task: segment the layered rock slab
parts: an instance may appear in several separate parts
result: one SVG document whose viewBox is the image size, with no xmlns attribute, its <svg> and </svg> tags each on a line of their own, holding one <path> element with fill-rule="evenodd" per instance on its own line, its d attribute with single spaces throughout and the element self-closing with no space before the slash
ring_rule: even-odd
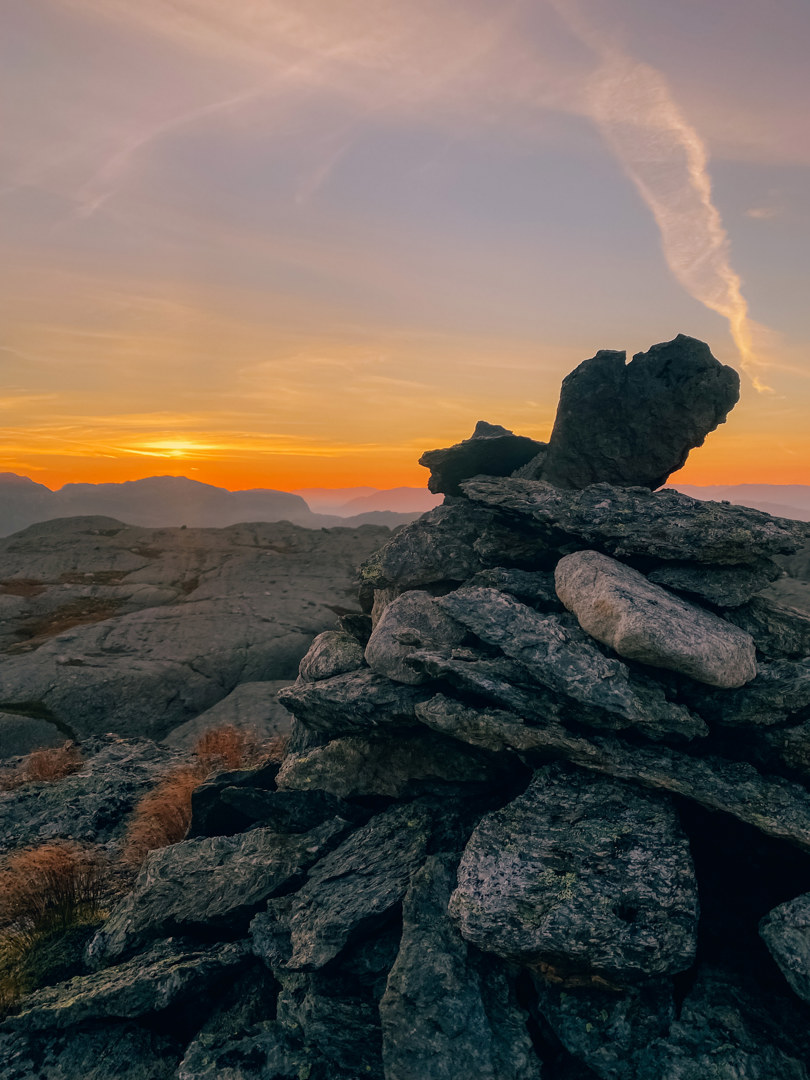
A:
<svg viewBox="0 0 810 1080">
<path fill-rule="evenodd" d="M 686 837 L 671 806 L 665 800 L 639 792 L 631 786 L 555 765 L 538 768 L 526 792 L 502 809 L 485 816 L 474 831 L 458 869 L 458 885 L 448 907 L 464 938 L 483 950 L 530 965 L 543 963 L 567 972 L 584 971 L 619 980 L 647 975 L 673 974 L 687 969 L 693 961 L 696 947 L 698 910 L 697 889 Z"/>
<path fill-rule="evenodd" d="M 471 437 L 451 447 L 423 452 L 418 463 L 432 471 L 427 485 L 430 492 L 460 495 L 459 481 L 479 474 L 501 476 L 507 476 L 536 457 L 545 449 L 545 444 L 523 436 L 517 436 L 501 426 L 478 421 Z"/>
<path fill-rule="evenodd" d="M 544 761 L 550 752 L 592 771 L 658 791 L 683 796 L 711 810 L 719 810 L 759 829 L 765 835 L 785 841 L 810 854 L 810 795 L 804 786 L 776 775 L 763 775 L 749 762 L 728 760 L 718 756 L 696 757 L 664 746 L 650 747 L 634 745 L 617 738 L 593 735 L 586 738 L 576 734 L 551 718 L 541 723 L 527 723 L 512 712 L 496 709 L 473 709 L 440 694 L 416 708 L 421 721 L 428 726 L 476 746 L 494 751 L 510 749 L 532 764 Z"/>
<path fill-rule="evenodd" d="M 690 450 L 702 444 L 707 434 L 723 423 L 739 397 L 739 376 L 735 370 L 716 361 L 706 343 L 679 334 L 673 341 L 655 345 L 646 353 L 637 353 L 629 365 L 624 352 L 601 350 L 592 358 L 585 361 L 564 379 L 554 425 L 542 467 L 541 478 L 560 487 L 581 488 L 602 481 L 619 485 L 659 488 L 671 473 L 683 466 Z"/>
<path fill-rule="evenodd" d="M 161 1011 L 212 988 L 245 962 L 250 955 L 249 944 L 244 942 L 206 947 L 194 947 L 170 940 L 156 944 L 135 959 L 106 970 L 76 977 L 66 983 L 40 990 L 27 998 L 22 1011 L 7 1018 L 0 1026 L 5 1030 L 45 1031 L 70 1028 L 87 1020 L 134 1018 Z"/>
<path fill-rule="evenodd" d="M 87 949 L 88 960 L 96 968 L 135 951 L 159 936 L 246 926 L 251 915 L 273 895 L 302 873 L 338 840 L 350 825 L 335 817 L 305 834 L 285 835 L 260 827 L 238 836 L 193 839 L 149 853 L 130 894 L 115 908 Z"/>
<path fill-rule="evenodd" d="M 456 857 L 432 855 L 413 877 L 403 904 L 403 930 L 398 954 L 389 975 L 380 1006 L 382 1025 L 382 1052 L 386 1080 L 450 1080 L 462 1076 L 485 1080 L 541 1080 L 541 1066 L 535 1057 L 527 1027 L 527 1016 L 518 1006 L 504 976 L 492 978 L 458 933 L 446 911 L 455 880 Z"/>
<path fill-rule="evenodd" d="M 498 648 L 524 670 L 529 680 L 565 697 L 618 718 L 613 726 L 635 726 L 654 737 L 673 735 L 688 739 L 706 734 L 705 724 L 682 707 L 667 701 L 661 688 L 632 680 L 626 665 L 605 655 L 575 626 L 567 626 L 559 615 L 543 615 L 500 590 L 481 588 L 462 588 L 432 602 L 487 644 Z"/>
<path fill-rule="evenodd" d="M 596 551 L 580 551 L 566 556 L 556 565 L 555 578 L 557 594 L 587 633 L 626 658 L 656 667 L 672 670 L 713 686 L 729 689 L 739 687 L 756 677 L 757 671 L 755 644 L 750 635 L 709 612 L 674 596 L 648 580 L 638 571 Z"/>
<path fill-rule="evenodd" d="M 806 543 L 807 523 L 769 516 L 760 511 L 725 503 L 699 501 L 669 489 L 653 492 L 637 487 L 625 488 L 598 482 L 582 490 L 564 490 L 547 483 L 516 478 L 496 478 L 479 477 L 462 483 L 463 494 L 475 505 L 507 512 L 524 527 L 536 526 L 544 537 L 550 527 L 560 531 L 560 545 L 575 538 L 578 546 L 594 547 L 616 556 L 642 556 L 655 559 L 704 564 L 750 566 L 778 554 L 795 552 Z"/>
</svg>

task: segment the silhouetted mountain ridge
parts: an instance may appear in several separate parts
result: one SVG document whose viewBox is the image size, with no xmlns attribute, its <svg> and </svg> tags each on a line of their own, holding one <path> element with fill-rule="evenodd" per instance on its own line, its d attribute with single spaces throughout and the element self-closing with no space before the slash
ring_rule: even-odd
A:
<svg viewBox="0 0 810 1080">
<path fill-rule="evenodd" d="M 398 489 L 393 505 L 386 504 L 385 493 L 378 493 L 373 505 L 361 504 L 336 514 L 313 513 L 306 501 L 298 494 L 271 489 L 228 490 L 181 476 L 159 476 L 118 483 L 68 483 L 56 492 L 16 473 L 0 474 L 0 535 L 8 535 L 35 523 L 58 518 L 84 516 L 109 516 L 130 524 L 153 528 L 186 525 L 190 527 L 223 527 L 244 522 L 285 520 L 309 528 L 378 524 L 393 528 L 412 520 L 424 511 L 418 507 L 405 510 L 402 499 L 402 489 Z M 340 504 L 345 501 L 341 491 L 337 496 Z M 397 512 L 402 504 L 404 512 Z"/>
</svg>

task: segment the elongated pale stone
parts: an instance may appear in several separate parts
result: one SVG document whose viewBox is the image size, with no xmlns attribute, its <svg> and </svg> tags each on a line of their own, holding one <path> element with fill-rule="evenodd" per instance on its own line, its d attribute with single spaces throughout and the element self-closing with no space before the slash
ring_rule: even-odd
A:
<svg viewBox="0 0 810 1080">
<path fill-rule="evenodd" d="M 586 632 L 624 657 L 653 666 L 676 671 L 713 686 L 731 688 L 742 686 L 756 676 L 755 644 L 750 635 L 709 612 L 685 601 L 647 580 L 641 573 L 599 552 L 585 550 L 566 556 L 556 565 L 555 582 L 558 597 L 575 616 Z"/>
</svg>

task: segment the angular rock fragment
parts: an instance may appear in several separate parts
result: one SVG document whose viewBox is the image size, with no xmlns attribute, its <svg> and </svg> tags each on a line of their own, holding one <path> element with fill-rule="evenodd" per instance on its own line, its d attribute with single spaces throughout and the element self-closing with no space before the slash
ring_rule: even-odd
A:
<svg viewBox="0 0 810 1080">
<path fill-rule="evenodd" d="M 692 707 L 709 721 L 725 727 L 769 727 L 783 722 L 810 706 L 810 657 L 802 661 L 781 660 L 759 663 L 757 677 L 750 683 L 736 690 L 702 692 L 699 688 L 689 687 L 686 692 Z"/>
<path fill-rule="evenodd" d="M 665 1038 L 652 1041 L 634 1060 L 634 1080 L 788 1080 L 808 1080 L 806 1041 L 803 1036 L 804 1014 L 791 1007 L 791 1002 L 772 993 L 762 994 L 756 984 L 717 969 L 703 969 L 683 1002 L 679 1016 Z"/>
<path fill-rule="evenodd" d="M 232 1035 L 226 1039 L 219 1039 L 212 1035 L 198 1036 L 189 1046 L 176 1072 L 170 1074 L 178 1080 L 289 1080 L 300 1080 L 309 1064 L 302 1048 L 292 1041 L 282 1025 L 272 1020 L 255 1025 L 250 1029 Z"/>
<path fill-rule="evenodd" d="M 424 452 L 418 462 L 432 472 L 427 484 L 429 491 L 457 496 L 461 494 L 458 485 L 460 481 L 476 475 L 508 476 L 516 469 L 533 459 L 544 449 L 545 445 L 523 436 L 517 436 L 501 426 L 479 421 L 471 437 L 451 447 Z"/>
<path fill-rule="evenodd" d="M 463 588 L 435 600 L 437 606 L 489 645 L 496 646 L 525 671 L 530 681 L 596 710 L 614 715 L 624 722 L 614 726 L 636 726 L 654 737 L 673 735 L 690 738 L 705 734 L 706 728 L 701 719 L 691 716 L 683 707 L 667 702 L 660 687 L 645 684 L 633 685 L 627 667 L 619 661 L 606 657 L 576 626 L 568 627 L 558 614 L 542 615 L 507 594 L 494 589 Z"/>
<path fill-rule="evenodd" d="M 425 681 L 426 675 L 408 665 L 408 658 L 413 651 L 422 648 L 451 648 L 463 641 L 466 631 L 443 611 L 427 592 L 414 590 L 402 594 L 386 607 L 374 629 L 365 650 L 365 659 L 372 670 L 397 682 L 416 685 Z"/>
<path fill-rule="evenodd" d="M 549 750 L 586 769 L 660 791 L 684 796 L 711 810 L 727 813 L 771 836 L 810 853 L 810 795 L 804 786 L 775 775 L 763 775 L 748 762 L 732 762 L 716 756 L 699 758 L 662 746 L 651 748 L 636 746 L 617 738 L 594 735 L 583 739 L 551 719 L 541 724 L 528 724 L 513 713 L 494 709 L 473 709 L 439 695 L 418 707 L 419 720 L 435 730 L 489 750 L 513 749 L 526 761 L 546 760 Z"/>
<path fill-rule="evenodd" d="M 377 921 L 403 898 L 411 875 L 424 861 L 431 825 L 429 813 L 415 803 L 394 807 L 374 817 L 314 867 L 303 887 L 291 897 L 270 906 L 267 913 L 256 916 L 251 926 L 255 952 L 273 967 L 291 970 L 315 970 L 329 962 L 346 946 L 353 934 Z"/>
<path fill-rule="evenodd" d="M 403 905 L 403 931 L 398 955 L 389 975 L 380 1006 L 383 1039 L 382 1050 L 386 1080 L 450 1080 L 454 1077 L 474 1077 L 478 1080 L 540 1080 L 540 1064 L 534 1055 L 523 1011 L 509 997 L 505 974 L 482 968 L 447 915 L 447 905 L 455 883 L 455 858 L 432 856 L 413 877 Z M 500 1009 L 488 1011 L 488 990 L 501 991 Z"/>
<path fill-rule="evenodd" d="M 780 575 L 780 569 L 772 561 L 763 559 L 760 564 L 749 566 L 726 566 L 714 567 L 685 562 L 664 564 L 649 571 L 646 575 L 649 581 L 675 591 L 697 597 L 719 607 L 738 608 Z M 743 625 L 732 616 L 731 621 Z"/>
<path fill-rule="evenodd" d="M 479 753 L 459 752 L 457 742 L 427 733 L 410 733 L 393 738 L 381 736 L 369 738 L 349 737 L 332 740 L 324 746 L 286 757 L 278 779 L 279 788 L 291 794 L 298 788 L 301 794 L 323 792 L 346 799 L 369 795 L 380 795 L 395 798 L 405 797 L 424 781 L 437 782 L 482 784 L 495 781 L 500 772 L 500 764 Z"/>
<path fill-rule="evenodd" d="M 637 1080 L 636 1059 L 652 1040 L 666 1037 L 675 1016 L 675 1004 L 671 979 L 654 979 L 616 989 L 561 978 L 548 970 L 545 975 L 534 975 L 537 1010 L 569 1052 L 606 1080 Z"/>
<path fill-rule="evenodd" d="M 731 504 L 696 500 L 669 489 L 656 492 L 597 483 L 583 490 L 562 490 L 547 483 L 511 478 L 478 478 L 461 483 L 464 493 L 475 505 L 511 512 L 524 527 L 536 526 L 545 537 L 550 526 L 580 542 L 574 547 L 593 546 L 617 556 L 644 556 L 657 559 L 724 565 L 755 565 L 764 557 L 797 551 L 806 541 L 806 523 L 771 516 L 763 512 Z"/>
<path fill-rule="evenodd" d="M 628 365 L 625 352 L 602 350 L 571 372 L 563 381 L 556 418 L 543 465 L 541 478 L 559 487 L 580 488 L 602 482 L 625 486 L 660 487 L 671 473 L 683 466 L 691 449 L 702 444 L 707 434 L 723 423 L 739 397 L 739 375 L 732 368 L 718 363 L 705 343 L 679 334 L 674 340 L 653 346 L 647 353 L 638 353 Z"/>
<path fill-rule="evenodd" d="M 557 594 L 586 632 L 624 657 L 652 666 L 673 670 L 710 685 L 726 688 L 740 687 L 757 675 L 755 647 L 752 637 L 713 614 L 673 596 L 664 589 L 651 583 L 639 572 L 597 551 L 580 551 L 564 557 L 558 564 L 555 573 Z"/>
<path fill-rule="evenodd" d="M 382 1069 L 380 1019 L 376 996 L 371 989 L 347 971 L 335 972 L 315 971 L 311 972 L 277 972 L 281 987 L 277 1003 L 277 1018 L 279 1026 L 291 1040 L 300 1045 L 300 1070 L 295 1077 L 305 1076 L 325 1080 L 350 1080 L 367 1077 L 371 1080 L 385 1080 Z"/>
<path fill-rule="evenodd" d="M 315 638 L 299 666 L 299 677 L 307 681 L 317 681 L 355 670 L 363 666 L 364 660 L 362 647 L 354 637 L 342 631 L 325 631 Z"/>
<path fill-rule="evenodd" d="M 485 951 L 527 964 L 545 963 L 566 973 L 593 973 L 609 979 L 677 973 L 693 963 L 697 936 L 698 900 L 688 841 L 668 801 L 636 790 L 631 786 L 553 764 L 537 770 L 526 792 L 507 806 L 484 817 L 474 831 L 458 869 L 458 886 L 448 906 L 465 939 Z"/>
<path fill-rule="evenodd" d="M 768 595 L 754 597 L 750 602 L 726 614 L 726 618 L 753 636 L 759 653 L 771 659 L 800 659 L 810 656 L 810 613 L 783 604 Z"/>
<path fill-rule="evenodd" d="M 366 733 L 377 728 L 405 728 L 414 724 L 414 705 L 425 698 L 425 692 L 417 688 L 393 682 L 366 668 L 315 683 L 299 680 L 279 693 L 279 701 L 311 730 L 332 736 Z"/>
<path fill-rule="evenodd" d="M 494 517 L 490 511 L 472 506 L 464 500 L 438 507 L 397 532 L 385 545 L 361 566 L 361 581 L 363 586 L 379 589 L 396 585 L 399 591 L 421 587 L 435 582 L 452 581 L 462 582 L 482 567 L 472 545 Z"/>
<path fill-rule="evenodd" d="M 85 1021 L 112 1018 L 134 1018 L 163 1011 L 182 1001 L 213 990 L 226 976 L 231 976 L 250 956 L 249 943 L 241 942 L 197 948 L 170 940 L 155 944 L 146 952 L 127 962 L 93 974 L 77 976 L 66 983 L 44 988 L 29 996 L 20 1011 L 2 1024 L 5 1030 L 23 1029 L 29 1032 L 70 1028 Z"/>
<path fill-rule="evenodd" d="M 760 923 L 760 934 L 793 991 L 806 1002 L 810 1002 L 810 894 L 803 894 L 773 909 Z"/>
<path fill-rule="evenodd" d="M 467 587 L 493 588 L 514 596 L 526 603 L 538 604 L 553 610 L 563 610 L 555 591 L 553 572 L 547 571 L 529 571 L 499 567 L 480 571 L 463 584 Z"/>
<path fill-rule="evenodd" d="M 274 894 L 300 875 L 346 831 L 349 823 L 334 818 L 305 834 L 285 835 L 259 828 L 237 836 L 194 839 L 149 853 L 130 894 L 120 902 L 88 947 L 88 960 L 96 968 L 132 952 L 162 935 L 228 929 L 231 934 L 241 925 L 246 926 L 251 915 Z"/>
</svg>

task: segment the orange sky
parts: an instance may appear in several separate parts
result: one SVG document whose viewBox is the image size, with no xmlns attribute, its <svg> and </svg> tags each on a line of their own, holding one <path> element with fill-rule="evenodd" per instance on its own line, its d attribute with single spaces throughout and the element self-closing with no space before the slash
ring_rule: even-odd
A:
<svg viewBox="0 0 810 1080">
<path fill-rule="evenodd" d="M 810 36 L 807 0 L 785 0 L 765 12 L 760 0 L 717 0 L 712 6 L 655 0 L 552 0 L 502 5 L 483 0 L 283 0 L 28 0 L 6 11 L 0 50 L 0 102 L 6 103 L 0 159 L 0 469 L 49 485 L 179 474 L 230 488 L 425 484 L 420 452 L 463 439 L 481 418 L 542 440 L 549 436 L 562 377 L 600 347 L 638 352 L 682 332 L 708 341 L 717 357 L 743 371 L 743 402 L 677 476 L 684 484 L 810 483 L 810 178 L 809 71 L 803 46 Z"/>
</svg>

